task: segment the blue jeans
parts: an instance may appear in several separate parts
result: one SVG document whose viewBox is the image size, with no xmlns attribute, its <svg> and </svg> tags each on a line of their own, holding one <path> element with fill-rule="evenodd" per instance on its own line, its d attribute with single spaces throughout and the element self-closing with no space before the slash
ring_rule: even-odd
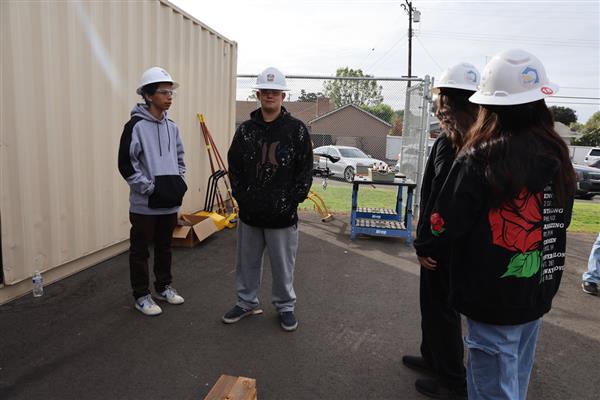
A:
<svg viewBox="0 0 600 400">
<path fill-rule="evenodd" d="M 468 349 L 467 374 L 468 400 L 525 400 L 530 376 L 533 364 L 538 333 L 542 318 L 524 324 L 516 325 L 492 325 L 478 322 L 467 318 L 468 333 L 465 339 L 465 344 Z"/>
<path fill-rule="evenodd" d="M 583 281 L 599 284 L 600 282 L 600 233 L 593 245 L 589 258 L 588 265 L 588 271 L 584 272 L 582 277 Z"/>
</svg>

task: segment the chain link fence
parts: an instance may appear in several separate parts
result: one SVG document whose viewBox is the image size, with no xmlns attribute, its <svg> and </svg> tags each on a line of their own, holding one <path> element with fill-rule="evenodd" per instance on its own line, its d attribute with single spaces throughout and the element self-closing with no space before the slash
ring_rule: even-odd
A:
<svg viewBox="0 0 600 400">
<path fill-rule="evenodd" d="M 327 165 L 338 179 L 351 179 L 357 164 L 367 166 L 377 161 L 382 161 L 419 185 L 425 161 L 429 132 L 430 82 L 429 77 L 423 78 L 357 77 L 347 78 L 320 76 L 305 76 L 293 75 L 287 77 L 287 84 L 290 89 L 283 105 L 293 116 L 303 121 L 309 129 L 315 150 L 323 146 L 335 146 L 341 162 Z M 260 106 L 252 88 L 256 81 L 256 75 L 238 75 L 237 86 L 236 127 L 250 117 L 250 113 Z M 416 205 L 418 200 L 419 187 L 417 188 Z"/>
</svg>

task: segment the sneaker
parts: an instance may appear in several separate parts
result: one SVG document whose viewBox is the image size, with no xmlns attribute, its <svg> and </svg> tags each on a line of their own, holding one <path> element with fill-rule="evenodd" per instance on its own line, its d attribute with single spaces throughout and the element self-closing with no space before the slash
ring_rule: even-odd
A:
<svg viewBox="0 0 600 400">
<path fill-rule="evenodd" d="M 135 308 L 141 312 L 145 315 L 150 316 L 154 316 L 158 315 L 162 313 L 162 309 L 155 303 L 150 294 L 136 299 L 135 304 Z"/>
<path fill-rule="evenodd" d="M 281 326 L 283 330 L 290 332 L 296 330 L 298 326 L 298 322 L 295 316 L 293 311 L 288 311 L 284 312 L 280 312 L 279 315 L 280 326 Z"/>
<path fill-rule="evenodd" d="M 444 382 L 438 379 L 417 379 L 415 383 L 415 387 L 418 392 L 428 397 L 438 399 L 463 400 L 467 400 L 467 391 L 466 382 L 460 385 L 455 386 L 451 386 Z"/>
<path fill-rule="evenodd" d="M 597 296 L 599 295 L 598 285 L 595 283 L 586 281 L 582 281 L 582 288 L 585 293 Z"/>
<path fill-rule="evenodd" d="M 406 355 L 402 357 L 402 363 L 409 368 L 422 372 L 431 374 L 435 374 L 434 370 L 424 358 L 419 356 L 414 356 Z"/>
<path fill-rule="evenodd" d="M 184 298 L 178 294 L 176 290 L 170 286 L 168 284 L 166 287 L 165 285 L 165 290 L 161 292 L 156 295 L 156 298 L 161 300 L 166 301 L 171 304 L 178 305 L 184 303 Z"/>
<path fill-rule="evenodd" d="M 236 305 L 225 314 L 224 314 L 222 318 L 222 322 L 228 324 L 232 324 L 237 322 L 243 318 L 247 316 L 254 315 L 258 315 L 263 313 L 263 310 L 258 308 L 248 310 Z"/>
</svg>

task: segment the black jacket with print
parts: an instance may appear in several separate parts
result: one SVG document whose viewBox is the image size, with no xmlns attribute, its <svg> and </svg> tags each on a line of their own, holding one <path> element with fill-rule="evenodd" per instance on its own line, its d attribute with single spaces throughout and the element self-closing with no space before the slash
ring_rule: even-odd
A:
<svg viewBox="0 0 600 400">
<path fill-rule="evenodd" d="M 526 185 L 517 197 L 495 209 L 490 206 L 490 191 L 485 179 L 483 166 L 463 156 L 459 157 L 452 167 L 431 213 L 430 224 L 434 239 L 433 246 L 441 255 L 449 251 L 450 302 L 459 312 L 476 321 L 498 325 L 513 325 L 526 323 L 539 318 L 551 309 L 552 300 L 558 289 L 565 265 L 566 230 L 570 222 L 573 203 L 572 199 L 563 207 L 555 204 L 552 178 L 559 167 L 555 161 L 531 154 L 533 169 Z"/>
<path fill-rule="evenodd" d="M 308 195 L 312 182 L 312 169 L 313 165 L 312 146 L 308 131 L 303 122 L 293 117 L 282 106 L 282 112 L 276 120 L 268 123 L 263 120 L 261 110 L 257 109 L 251 113 L 251 119 L 244 122 L 238 127 L 228 153 L 229 172 L 233 195 L 238 202 L 241 220 L 248 225 L 266 228 L 282 228 L 294 225 L 298 222 L 297 207 Z"/>
<path fill-rule="evenodd" d="M 430 226 L 430 218 L 433 206 L 444 183 L 456 156 L 451 141 L 445 132 L 442 132 L 432 146 L 427 162 L 421 186 L 420 211 L 416 233 L 416 237 L 413 244 L 416 250 L 418 256 L 426 257 L 434 255 L 431 247 L 433 241 Z"/>
</svg>

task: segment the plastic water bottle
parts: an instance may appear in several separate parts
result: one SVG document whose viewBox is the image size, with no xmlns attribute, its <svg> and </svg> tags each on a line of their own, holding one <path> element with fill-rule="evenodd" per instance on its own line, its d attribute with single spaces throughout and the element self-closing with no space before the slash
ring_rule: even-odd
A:
<svg viewBox="0 0 600 400">
<path fill-rule="evenodd" d="M 43 294 L 44 289 L 43 288 L 43 278 L 39 271 L 36 271 L 33 277 L 32 276 L 33 290 L 33 296 L 36 297 L 41 297 Z"/>
</svg>

